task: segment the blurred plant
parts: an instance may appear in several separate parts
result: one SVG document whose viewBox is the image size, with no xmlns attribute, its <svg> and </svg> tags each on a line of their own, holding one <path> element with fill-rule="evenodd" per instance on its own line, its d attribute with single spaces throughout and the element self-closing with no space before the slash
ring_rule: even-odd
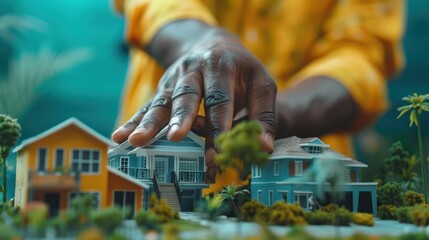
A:
<svg viewBox="0 0 429 240">
<path fill-rule="evenodd" d="M 426 166 L 423 159 L 423 147 L 421 131 L 420 121 L 419 117 L 423 110 L 429 112 L 429 104 L 428 100 L 429 98 L 429 94 L 421 95 L 416 94 L 418 93 L 412 93 L 414 94 L 403 98 L 402 100 L 406 101 L 409 105 L 402 106 L 397 109 L 400 113 L 397 118 L 399 118 L 405 114 L 405 113 L 410 112 L 409 118 L 410 122 L 410 128 L 414 124 L 416 125 L 418 134 L 419 150 L 420 154 L 421 172 L 423 180 L 423 191 L 425 200 L 427 203 L 427 194 L 426 183 L 427 179 L 426 174 Z"/>
<path fill-rule="evenodd" d="M 220 153 L 216 156 L 215 161 L 223 169 L 231 167 L 240 173 L 241 179 L 245 179 L 250 173 L 251 165 L 263 165 L 268 159 L 269 155 L 262 148 L 259 137 L 262 132 L 262 127 L 256 121 L 250 121 L 248 122 L 242 122 L 235 126 L 231 131 L 220 134 L 214 141 L 219 148 Z"/>
<path fill-rule="evenodd" d="M 402 190 L 398 183 L 394 182 L 389 182 L 382 186 L 377 189 L 378 202 L 379 201 L 382 205 L 392 205 L 396 207 L 399 207 L 404 205 L 404 198 L 402 192 Z"/>
<path fill-rule="evenodd" d="M 223 202 L 228 201 L 226 202 L 231 203 L 232 207 L 233 210 L 235 215 L 240 218 L 240 213 L 237 206 L 235 201 L 237 196 L 244 195 L 250 195 L 250 194 L 249 190 L 245 189 L 240 185 L 235 185 L 234 181 L 232 184 L 222 188 L 222 189 L 218 194 L 221 198 Z"/>
<path fill-rule="evenodd" d="M 423 194 L 413 191 L 409 191 L 404 194 L 404 201 L 406 206 L 413 206 L 424 203 L 424 198 Z"/>
<path fill-rule="evenodd" d="M 154 212 L 150 211 L 146 211 L 142 210 L 137 213 L 134 218 L 138 227 L 144 232 L 153 230 L 155 231 L 159 231 L 160 229 L 160 225 L 161 223 L 159 218 Z"/>
<path fill-rule="evenodd" d="M 360 225 L 369 226 L 373 226 L 374 224 L 374 222 L 373 215 L 369 213 L 357 213 L 353 214 L 353 223 Z"/>
<path fill-rule="evenodd" d="M 165 200 L 166 199 L 160 199 L 160 200 L 154 195 L 152 195 L 150 199 L 149 206 L 149 211 L 153 212 L 155 214 L 159 217 L 160 223 L 164 224 L 171 221 L 175 219 L 179 219 L 179 217 L 177 213 L 169 206 Z"/>
<path fill-rule="evenodd" d="M 352 220 L 353 216 L 353 215 L 350 211 L 342 207 L 336 210 L 334 214 L 334 224 L 337 226 L 349 226 Z"/>
<path fill-rule="evenodd" d="M 36 97 L 36 90 L 42 83 L 58 74 L 67 70 L 79 63 L 90 58 L 92 54 L 88 49 L 80 49 L 72 50 L 62 53 L 56 54 L 50 49 L 45 47 L 40 49 L 38 53 L 24 53 L 17 59 L 11 62 L 9 66 L 8 76 L 4 79 L 0 79 L 0 112 L 8 114 L 16 117 L 23 113 L 28 106 L 33 102 Z"/>
<path fill-rule="evenodd" d="M 384 220 L 395 219 L 394 210 L 395 212 L 395 206 L 391 205 L 382 205 L 378 207 L 377 215 L 379 218 Z"/>
<path fill-rule="evenodd" d="M 254 221 L 265 224 L 269 222 L 270 214 L 270 208 L 259 202 L 254 199 L 245 203 L 244 203 L 240 210 L 241 216 L 241 218 L 245 221 Z"/>
<path fill-rule="evenodd" d="M 414 172 L 414 168 L 417 162 L 416 159 L 415 154 L 407 159 L 407 167 L 403 169 L 402 170 L 401 178 L 402 177 L 401 185 L 402 189 L 404 192 L 409 191 L 417 191 L 420 189 L 421 183 L 421 178 Z"/>
<path fill-rule="evenodd" d="M 17 120 L 3 114 L 0 114 L 0 166 L 2 167 L 3 183 L 1 186 L 1 190 L 3 198 L 3 204 L 5 204 L 7 200 L 7 163 L 6 159 L 9 154 L 12 147 L 14 146 L 21 135 L 21 128 Z"/>
<path fill-rule="evenodd" d="M 223 204 L 223 200 L 221 196 L 219 195 L 214 195 L 216 196 L 212 197 L 207 196 L 200 202 L 198 208 L 197 206 L 197 211 L 201 213 L 205 214 L 208 220 L 213 221 L 220 215 L 224 212 L 227 211 L 227 206 Z"/>
<path fill-rule="evenodd" d="M 386 176 L 381 180 L 383 180 L 383 184 L 388 181 L 391 180 L 398 180 L 402 174 L 403 170 L 409 167 L 408 161 L 409 155 L 408 151 L 406 151 L 403 147 L 401 142 L 397 141 L 392 144 L 388 151 L 388 155 L 389 156 L 384 159 L 384 164 L 386 168 L 387 172 Z"/>
<path fill-rule="evenodd" d="M 42 32 L 46 31 L 47 25 L 45 22 L 33 17 L 21 15 L 21 16 L 9 14 L 0 16 L 0 38 L 10 43 L 11 43 L 15 37 L 15 33 L 22 32 L 22 33 L 30 31 Z"/>
<path fill-rule="evenodd" d="M 110 208 L 105 208 L 94 211 L 93 211 L 90 216 L 92 224 L 93 223 L 100 229 L 109 236 L 109 235 L 114 234 L 113 233 L 118 226 L 120 226 L 123 220 L 123 210 L 118 207 L 112 207 Z"/>
<path fill-rule="evenodd" d="M 334 222 L 334 217 L 335 217 L 333 213 L 321 210 L 317 210 L 315 211 L 306 212 L 305 214 L 305 217 L 307 222 L 312 225 L 333 225 L 335 221 Z"/>
<path fill-rule="evenodd" d="M 279 225 L 289 226 L 290 225 L 304 225 L 308 222 L 306 222 L 303 209 L 297 204 L 288 204 L 282 201 L 281 201 L 274 203 L 274 204 L 271 208 L 271 212 L 270 221 L 272 224 Z"/>
<path fill-rule="evenodd" d="M 394 214 L 397 220 L 402 223 L 413 223 L 411 213 L 414 208 L 415 207 L 408 206 L 406 207 L 401 207 L 397 208 L 394 210 Z"/>
</svg>

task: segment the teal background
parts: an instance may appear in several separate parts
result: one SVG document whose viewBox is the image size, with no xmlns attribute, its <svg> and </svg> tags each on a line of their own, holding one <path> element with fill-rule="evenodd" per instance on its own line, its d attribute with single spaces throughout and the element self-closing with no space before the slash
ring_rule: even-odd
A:
<svg viewBox="0 0 429 240">
<path fill-rule="evenodd" d="M 38 89 L 39 96 L 19 119 L 23 129 L 21 140 L 31 137 L 70 117 L 76 117 L 108 138 L 114 126 L 128 61 L 127 49 L 123 41 L 124 20 L 113 11 L 109 0 L 0 0 L 0 15 L 8 13 L 19 15 L 30 15 L 47 22 L 49 27 L 45 33 L 19 34 L 12 45 L 0 41 L 0 74 L 6 74 L 8 61 L 18 56 L 25 51 L 35 51 L 44 46 L 49 46 L 54 50 L 59 52 L 77 48 L 88 48 L 92 50 L 93 57 L 48 81 Z M 357 134 L 354 141 L 358 160 L 369 163 L 370 168 L 364 172 L 363 178 L 373 179 L 379 164 L 386 155 L 388 146 L 395 140 L 402 140 L 406 148 L 412 153 L 418 153 L 417 138 L 415 128 L 408 128 L 408 118 L 396 120 L 397 113 L 396 108 L 403 104 L 401 98 L 414 92 L 429 93 L 428 75 L 429 69 L 429 0 L 410 0 L 407 4 L 407 31 L 403 42 L 407 59 L 407 67 L 395 80 L 389 83 L 391 109 L 374 125 Z M 425 146 L 429 146 L 429 113 L 424 113 L 422 120 Z M 12 170 L 8 177 L 8 198 L 13 197 L 14 175 Z M 9 158 L 9 164 L 14 165 L 14 155 Z"/>
</svg>

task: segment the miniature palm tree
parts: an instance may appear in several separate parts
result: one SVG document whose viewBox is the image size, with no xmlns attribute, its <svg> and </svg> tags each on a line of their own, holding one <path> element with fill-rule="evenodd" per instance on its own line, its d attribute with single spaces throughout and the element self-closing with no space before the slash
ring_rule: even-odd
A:
<svg viewBox="0 0 429 240">
<path fill-rule="evenodd" d="M 247 122 L 241 122 L 230 131 L 229 132 L 221 133 L 215 140 L 215 142 L 218 147 L 220 152 L 217 156 L 215 160 L 223 169 L 231 167 L 236 169 L 240 174 L 241 178 L 244 179 L 248 176 L 252 165 L 263 165 L 268 159 L 269 155 L 263 150 L 259 140 L 259 135 L 263 132 L 261 127 L 256 121 L 251 121 Z"/>
<path fill-rule="evenodd" d="M 404 192 L 411 191 L 416 191 L 418 190 L 421 183 L 421 178 L 414 172 L 414 168 L 416 164 L 416 156 L 414 155 L 410 157 L 409 157 L 407 161 L 408 163 L 406 168 L 402 169 L 402 173 L 401 175 L 402 179 L 401 186 Z"/>
<path fill-rule="evenodd" d="M 400 113 L 397 118 L 399 118 L 405 114 L 405 113 L 410 112 L 409 121 L 410 119 L 410 128 L 414 124 L 417 126 L 420 158 L 422 178 L 423 178 L 423 191 L 425 200 L 427 203 L 427 195 L 426 182 L 427 180 L 425 172 L 426 170 L 423 158 L 423 150 L 421 130 L 420 120 L 419 117 L 422 111 L 429 111 L 429 101 L 428 103 L 429 94 L 422 95 L 414 94 L 403 98 L 403 100 L 410 104 L 400 107 L 397 109 Z"/>
<path fill-rule="evenodd" d="M 243 189 L 241 185 L 235 185 L 234 182 L 233 183 L 223 188 L 221 192 L 216 195 L 219 195 L 221 197 L 222 201 L 226 201 L 225 200 L 231 203 L 234 213 L 237 217 L 240 217 L 240 213 L 239 212 L 237 206 L 235 202 L 236 197 L 240 195 L 244 195 L 246 194 L 250 195 L 250 193 L 247 189 Z"/>
<path fill-rule="evenodd" d="M 6 159 L 12 147 L 14 146 L 21 135 L 21 128 L 17 120 L 3 114 L 0 114 L 0 164 L 3 169 L 2 173 L 3 175 L 3 183 L 2 187 L 3 193 L 3 203 L 7 202 L 6 201 L 7 185 L 7 164 Z"/>
</svg>

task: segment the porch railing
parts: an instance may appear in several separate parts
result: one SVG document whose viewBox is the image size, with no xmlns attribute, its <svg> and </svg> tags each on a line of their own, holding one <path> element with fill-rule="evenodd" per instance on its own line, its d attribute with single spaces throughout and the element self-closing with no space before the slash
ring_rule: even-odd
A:
<svg viewBox="0 0 429 240">
<path fill-rule="evenodd" d="M 204 182 L 204 176 L 205 172 L 203 171 L 180 171 L 178 175 L 178 180 L 179 182 L 196 183 L 200 183 Z"/>
</svg>

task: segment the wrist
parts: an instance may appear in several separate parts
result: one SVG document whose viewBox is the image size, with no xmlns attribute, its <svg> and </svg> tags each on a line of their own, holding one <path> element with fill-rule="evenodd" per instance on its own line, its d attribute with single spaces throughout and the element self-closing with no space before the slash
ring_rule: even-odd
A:
<svg viewBox="0 0 429 240">
<path fill-rule="evenodd" d="M 167 68 L 178 59 L 192 49 L 193 49 L 209 42 L 216 41 L 218 39 L 223 39 L 228 37 L 233 38 L 233 35 L 221 29 L 196 20 L 186 19 L 188 20 L 182 20 L 169 23 L 158 32 L 145 49 L 147 53 L 153 57 L 159 64 L 165 68 Z"/>
</svg>

